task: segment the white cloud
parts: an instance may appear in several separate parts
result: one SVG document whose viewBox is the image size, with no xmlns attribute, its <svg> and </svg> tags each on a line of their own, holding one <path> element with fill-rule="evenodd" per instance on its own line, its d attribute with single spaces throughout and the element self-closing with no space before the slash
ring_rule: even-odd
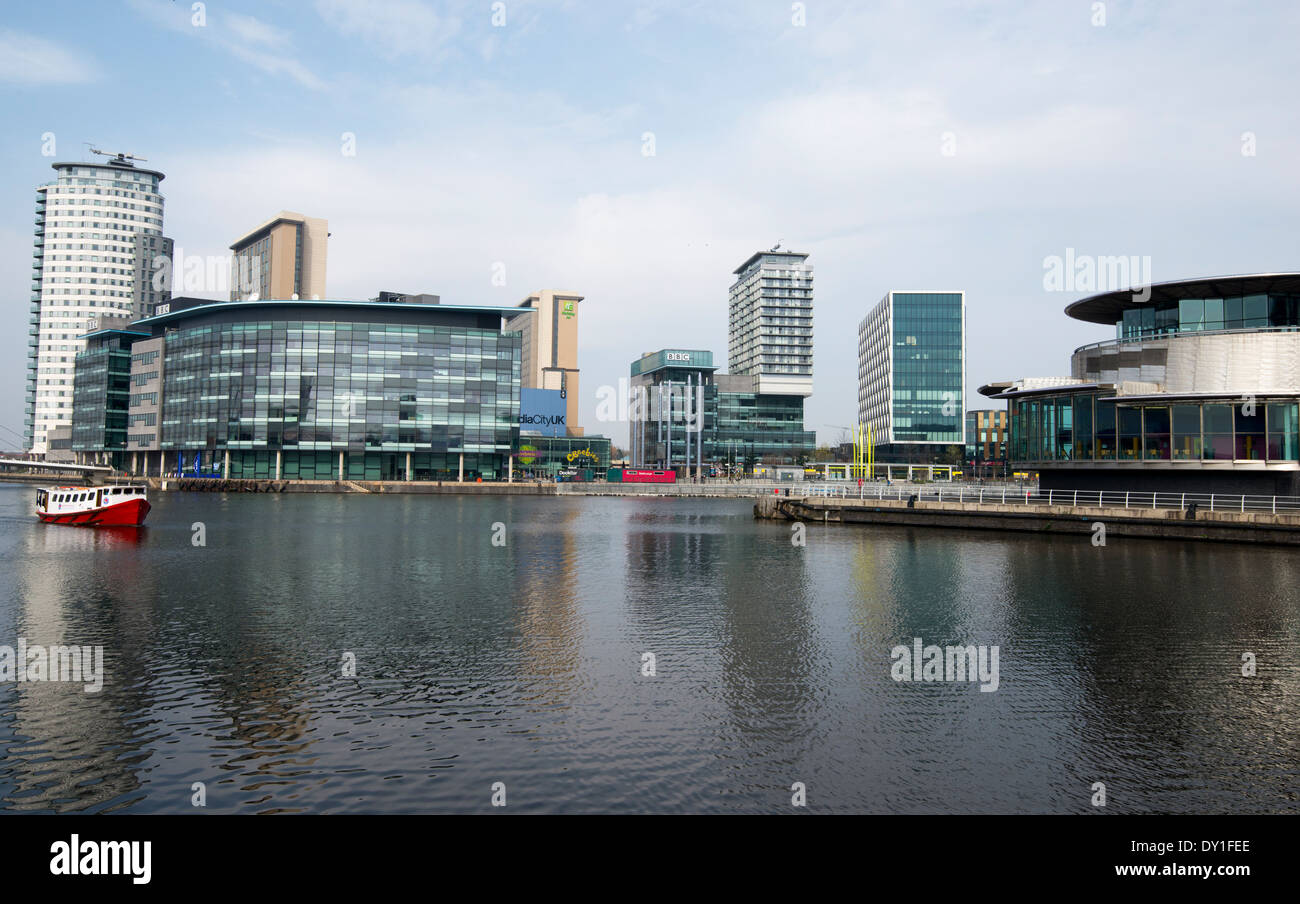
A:
<svg viewBox="0 0 1300 904">
<path fill-rule="evenodd" d="M 326 85 L 311 69 L 291 55 L 292 43 L 288 33 L 254 17 L 213 8 L 206 12 L 206 24 L 198 27 L 193 23 L 189 4 L 166 3 L 161 0 L 128 0 L 130 6 L 158 26 L 209 44 L 266 74 L 288 76 L 304 88 L 321 91 Z"/>
<path fill-rule="evenodd" d="M 324 83 L 306 66 L 294 59 L 281 57 L 275 54 L 268 54 L 252 48 L 231 44 L 226 49 L 234 56 L 244 62 L 270 75 L 287 75 L 304 87 L 316 90 L 324 88 Z"/>
<path fill-rule="evenodd" d="M 36 86 L 86 83 L 97 79 L 97 71 L 88 55 L 68 49 L 43 38 L 8 29 L 0 29 L 0 83 Z"/>
<path fill-rule="evenodd" d="M 288 37 L 285 32 L 254 17 L 231 12 L 223 12 L 218 21 L 233 31 L 237 39 L 246 43 L 259 44 L 271 47 L 281 47 L 288 44 Z"/>
<path fill-rule="evenodd" d="M 429 58 L 437 56 L 443 48 L 455 39 L 461 28 L 461 20 L 453 16 L 440 16 L 430 5 L 414 0 L 317 0 L 316 9 L 326 23 L 346 37 L 360 39 L 380 55 L 388 59 L 406 56 Z M 484 16 L 488 15 L 488 6 L 484 4 Z"/>
</svg>

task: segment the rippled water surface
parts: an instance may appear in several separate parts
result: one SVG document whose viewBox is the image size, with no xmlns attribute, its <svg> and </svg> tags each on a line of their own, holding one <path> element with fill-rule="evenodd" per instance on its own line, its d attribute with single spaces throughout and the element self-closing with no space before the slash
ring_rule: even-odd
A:
<svg viewBox="0 0 1300 904">
<path fill-rule="evenodd" d="M 0 683 L 0 807 L 12 811 L 192 812 L 192 782 L 205 782 L 209 812 L 368 812 L 489 811 L 493 783 L 504 782 L 510 812 L 790 812 L 792 783 L 805 783 L 810 810 L 845 812 L 1093 812 L 1091 784 L 1106 783 L 1108 812 L 1300 812 L 1300 556 L 1288 549 L 1112 539 L 1103 549 L 1080 537 L 808 525 L 806 548 L 792 546 L 790 525 L 754 522 L 750 504 L 739 500 L 156 494 L 147 529 L 110 532 L 37 524 L 30 514 L 32 488 L 0 486 L 0 643 L 103 645 L 107 682 L 97 695 L 69 683 Z M 894 682 L 890 650 L 919 636 L 925 643 L 998 645 L 1000 688 L 988 694 L 972 683 Z M 1257 656 L 1257 676 L 1240 675 L 1244 651 Z M 341 677 L 345 653 L 355 654 L 357 677 Z M 196 521 L 206 528 L 206 547 L 192 545 Z M 644 653 L 654 653 L 655 677 L 642 675 Z M 505 547 L 492 545 L 496 523 L 505 526 Z"/>
</svg>

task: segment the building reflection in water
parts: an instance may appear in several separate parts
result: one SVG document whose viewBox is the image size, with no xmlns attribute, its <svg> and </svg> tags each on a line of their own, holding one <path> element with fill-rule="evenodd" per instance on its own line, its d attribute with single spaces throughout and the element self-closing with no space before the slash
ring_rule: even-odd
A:
<svg viewBox="0 0 1300 904">
<path fill-rule="evenodd" d="M 519 677 L 528 683 L 524 698 L 531 705 L 563 707 L 569 704 L 581 684 L 581 654 L 584 622 L 580 610 L 578 586 L 581 544 L 595 540 L 581 529 L 583 516 L 578 506 L 562 503 L 553 507 L 542 523 L 530 522 L 522 511 L 512 515 L 509 522 L 501 521 L 515 530 L 506 543 L 512 567 L 512 576 L 502 589 L 513 598 L 520 656 Z"/>
<path fill-rule="evenodd" d="M 20 637 L 30 646 L 103 647 L 103 689 L 86 693 L 87 677 L 80 682 L 49 681 L 0 684 L 0 694 L 14 739 L 2 767 L 6 806 L 19 810 L 95 809 L 113 801 L 128 801 L 140 786 L 134 771 L 122 760 L 124 754 L 135 749 L 136 728 L 122 707 L 118 689 L 131 686 L 141 677 L 134 665 L 154 634 L 153 613 L 146 607 L 130 604 L 132 594 L 152 594 L 152 575 L 139 567 L 138 553 L 147 528 L 91 529 L 34 523 L 22 525 L 21 538 L 6 557 L 16 604 L 0 642 L 16 648 Z"/>
</svg>

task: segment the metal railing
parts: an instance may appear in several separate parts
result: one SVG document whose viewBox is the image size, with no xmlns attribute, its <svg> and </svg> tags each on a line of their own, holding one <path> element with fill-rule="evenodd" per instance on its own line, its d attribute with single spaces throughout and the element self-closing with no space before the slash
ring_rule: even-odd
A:
<svg viewBox="0 0 1300 904">
<path fill-rule="evenodd" d="M 1178 330 L 1161 333 L 1148 333 L 1137 336 L 1130 336 L 1093 342 L 1076 348 L 1073 354 L 1113 345 L 1135 344 L 1156 340 L 1164 340 L 1197 336 L 1207 336 L 1229 334 L 1252 333 L 1295 332 L 1300 330 L 1300 326 L 1267 326 L 1265 327 L 1254 327 L 1226 328 L 1211 330 Z"/>
<path fill-rule="evenodd" d="M 959 487 L 894 487 L 881 484 L 850 487 L 825 484 L 815 484 L 792 489 L 789 496 L 799 498 L 835 498 L 903 501 L 936 502 L 1035 506 L 1098 507 L 1185 511 L 1194 506 L 1213 512 L 1237 512 L 1300 513 L 1300 497 L 1097 490 L 989 488 Z"/>
</svg>

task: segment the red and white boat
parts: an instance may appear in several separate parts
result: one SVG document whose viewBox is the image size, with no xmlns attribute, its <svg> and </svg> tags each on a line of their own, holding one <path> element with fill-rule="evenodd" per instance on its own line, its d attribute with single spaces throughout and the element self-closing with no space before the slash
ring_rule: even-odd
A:
<svg viewBox="0 0 1300 904">
<path fill-rule="evenodd" d="M 94 487 L 77 487 L 69 486 L 41 488 L 37 491 L 36 514 L 43 522 L 84 526 L 135 526 L 142 525 L 151 507 L 146 497 L 146 487 L 139 485 L 115 485 Z"/>
</svg>

